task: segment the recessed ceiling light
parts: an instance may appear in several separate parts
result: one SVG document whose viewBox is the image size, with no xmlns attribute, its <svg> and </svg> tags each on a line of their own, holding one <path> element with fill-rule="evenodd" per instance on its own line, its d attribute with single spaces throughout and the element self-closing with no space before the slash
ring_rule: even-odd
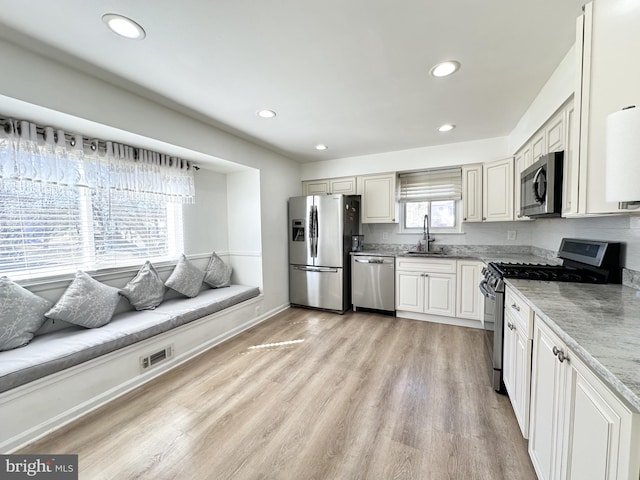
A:
<svg viewBox="0 0 640 480">
<path fill-rule="evenodd" d="M 136 39 L 140 40 L 146 37 L 146 31 L 136 22 L 124 16 L 116 14 L 104 14 L 102 19 L 109 29 L 119 35 L 129 39 Z"/>
<path fill-rule="evenodd" d="M 452 124 L 444 124 L 438 128 L 438 131 L 443 132 L 447 132 L 452 130 L 457 127 L 456 126 Z"/>
<path fill-rule="evenodd" d="M 319 144 L 315 146 L 316 150 L 323 151 L 328 149 L 328 146 L 327 146 L 323 144 Z"/>
<path fill-rule="evenodd" d="M 264 110 L 259 110 L 257 113 L 258 116 L 262 118 L 272 118 L 276 116 L 276 112 L 272 110 L 266 109 L 262 109 Z"/>
<path fill-rule="evenodd" d="M 456 61 L 445 61 L 434 66 L 430 71 L 430 75 L 437 77 L 444 77 L 452 74 L 456 72 L 460 67 L 460 63 Z"/>
</svg>

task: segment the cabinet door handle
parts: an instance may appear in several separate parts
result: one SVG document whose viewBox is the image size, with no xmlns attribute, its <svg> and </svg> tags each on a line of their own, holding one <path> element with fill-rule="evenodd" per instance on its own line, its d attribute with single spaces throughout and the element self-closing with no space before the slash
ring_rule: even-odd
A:
<svg viewBox="0 0 640 480">
<path fill-rule="evenodd" d="M 465 217 L 464 216 L 463 221 L 467 221 L 467 218 Z"/>
<path fill-rule="evenodd" d="M 422 273 L 421 276 L 424 277 L 428 277 L 429 275 L 425 273 Z"/>
<path fill-rule="evenodd" d="M 488 219 L 485 217 L 483 217 L 482 220 L 485 221 Z"/>
<path fill-rule="evenodd" d="M 508 323 L 508 327 L 510 330 L 514 330 L 515 329 L 515 325 L 513 323 L 509 322 Z"/>
<path fill-rule="evenodd" d="M 568 359 L 562 350 L 557 348 L 555 345 L 552 349 L 554 356 L 556 356 L 560 363 L 563 363 L 566 359 L 568 362 Z"/>
<path fill-rule="evenodd" d="M 514 309 L 519 312 L 520 311 L 520 307 L 516 304 L 514 303 L 510 306 Z"/>
</svg>

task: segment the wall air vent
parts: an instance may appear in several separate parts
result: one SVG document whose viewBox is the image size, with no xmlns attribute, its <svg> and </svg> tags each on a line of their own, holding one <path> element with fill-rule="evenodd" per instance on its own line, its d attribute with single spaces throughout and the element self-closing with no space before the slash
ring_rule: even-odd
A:
<svg viewBox="0 0 640 480">
<path fill-rule="evenodd" d="M 173 355 L 173 345 L 171 344 L 158 351 L 146 356 L 140 357 L 140 364 L 143 371 L 156 365 L 172 357 Z"/>
</svg>

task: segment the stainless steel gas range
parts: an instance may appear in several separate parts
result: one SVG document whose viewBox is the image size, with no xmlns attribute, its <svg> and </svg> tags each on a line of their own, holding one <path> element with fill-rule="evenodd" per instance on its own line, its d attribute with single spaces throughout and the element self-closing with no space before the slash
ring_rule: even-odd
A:
<svg viewBox="0 0 640 480">
<path fill-rule="evenodd" d="M 620 243 L 602 241 L 564 238 L 561 243 L 557 258 L 562 260 L 562 265 L 490 262 L 483 270 L 483 277 L 479 287 L 485 298 L 484 325 L 485 331 L 485 342 L 491 366 L 491 382 L 494 389 L 500 392 L 504 391 L 502 380 L 503 337 L 505 278 L 512 278 L 543 281 L 556 281 L 586 283 L 621 283 L 620 250 Z"/>
</svg>

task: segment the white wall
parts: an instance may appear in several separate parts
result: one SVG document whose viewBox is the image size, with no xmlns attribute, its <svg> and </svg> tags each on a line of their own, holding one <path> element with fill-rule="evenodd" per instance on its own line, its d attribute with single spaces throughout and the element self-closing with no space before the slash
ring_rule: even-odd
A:
<svg viewBox="0 0 640 480">
<path fill-rule="evenodd" d="M 582 238 L 598 240 L 617 241 L 625 243 L 625 248 L 623 248 L 622 265 L 632 270 L 640 271 L 640 217 L 624 216 L 609 216 L 603 217 L 562 219 L 541 219 L 535 221 L 531 232 L 533 245 L 547 249 L 557 251 L 562 238 Z"/>
<path fill-rule="evenodd" d="M 228 251 L 229 245 L 227 218 L 227 177 L 228 176 L 202 168 L 195 175 L 195 187 L 196 193 L 195 204 L 183 205 L 184 241 L 184 250 L 187 255 L 215 251 Z"/>
<path fill-rule="evenodd" d="M 531 104 L 514 129 L 508 137 L 509 153 L 514 154 L 553 114 L 561 105 L 573 95 L 578 82 L 578 58 L 574 45 L 568 52 Z"/>
<path fill-rule="evenodd" d="M 62 112 L 56 118 L 64 122 L 60 127 L 71 128 L 66 123 L 82 127 L 84 134 L 100 136 L 107 130 L 117 136 L 107 138 L 153 149 L 158 141 L 170 146 L 177 146 L 193 152 L 200 164 L 209 162 L 222 172 L 243 170 L 240 166 L 247 166 L 260 170 L 260 206 L 262 229 L 262 266 L 274 288 L 265 288 L 264 306 L 265 312 L 288 303 L 288 257 L 286 237 L 286 203 L 289 196 L 300 194 L 300 173 L 299 164 L 287 158 L 91 76 L 45 58 L 0 39 L 0 57 L 3 61 L 3 73 L 12 72 L 0 76 L 0 112 L 11 115 L 23 115 L 36 122 L 51 118 L 52 113 Z M 207 241 L 189 245 L 190 250 L 204 248 L 207 242 L 206 251 L 211 251 Z M 10 100 L 14 99 L 27 102 L 24 107 Z M 229 250 L 234 250 L 234 245 L 228 245 Z M 211 242 L 217 242 L 215 234 Z"/>
<path fill-rule="evenodd" d="M 531 231 L 531 222 L 490 222 L 486 223 L 463 223 L 462 228 L 463 232 L 459 234 L 431 234 L 435 241 L 432 245 L 436 250 L 439 246 L 453 245 L 472 245 L 476 246 L 497 245 L 513 245 L 526 246 L 531 245 L 532 240 Z M 365 244 L 398 245 L 415 245 L 422 237 L 422 233 L 398 233 L 398 224 L 363 224 L 363 233 L 365 237 Z M 516 231 L 516 240 L 507 240 L 507 231 Z"/>
<path fill-rule="evenodd" d="M 262 264 L 262 246 L 261 231 L 262 227 L 260 201 L 260 172 L 254 169 L 227 175 L 229 245 L 234 246 L 229 252 L 229 260 L 233 270 L 233 283 L 264 287 Z"/>
<path fill-rule="evenodd" d="M 388 172 L 395 171 L 407 171 L 421 169 L 486 162 L 501 159 L 509 156 L 513 152 L 509 152 L 507 137 L 495 138 L 405 150 L 331 160 L 304 164 L 302 168 L 302 180 Z"/>
</svg>

